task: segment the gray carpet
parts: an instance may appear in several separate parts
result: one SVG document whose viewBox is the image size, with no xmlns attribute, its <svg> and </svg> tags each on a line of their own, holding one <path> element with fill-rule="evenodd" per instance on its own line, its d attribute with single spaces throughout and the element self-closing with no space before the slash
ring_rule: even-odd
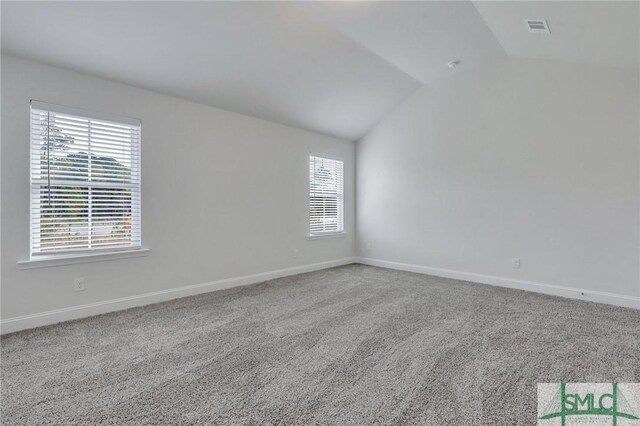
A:
<svg viewBox="0 0 640 426">
<path fill-rule="evenodd" d="M 6 425 L 73 424 L 319 424 L 530 425 L 536 422 L 536 382 L 640 382 L 640 311 L 360 265 L 347 266 L 275 280 L 252 286 L 226 290 L 8 335 L 2 339 L 2 424 Z"/>
</svg>

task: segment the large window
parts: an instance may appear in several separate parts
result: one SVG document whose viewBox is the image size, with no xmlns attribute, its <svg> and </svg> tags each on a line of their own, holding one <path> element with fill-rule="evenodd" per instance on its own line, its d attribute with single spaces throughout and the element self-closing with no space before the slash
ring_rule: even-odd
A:
<svg viewBox="0 0 640 426">
<path fill-rule="evenodd" d="M 311 155 L 309 159 L 309 208 L 310 236 L 317 236 L 344 232 L 343 161 L 315 156 Z"/>
<path fill-rule="evenodd" d="M 140 155 L 140 122 L 133 119 L 100 117 L 64 107 L 31 101 L 31 207 L 30 236 L 31 258 L 54 255 L 72 255 L 76 253 L 137 248 L 141 245 Z"/>
</svg>

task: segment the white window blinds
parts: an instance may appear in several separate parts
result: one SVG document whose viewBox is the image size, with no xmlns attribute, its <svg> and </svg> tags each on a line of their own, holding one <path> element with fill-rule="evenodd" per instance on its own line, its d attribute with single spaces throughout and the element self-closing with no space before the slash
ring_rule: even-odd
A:
<svg viewBox="0 0 640 426">
<path fill-rule="evenodd" d="M 69 108 L 31 101 L 31 218 L 30 227 L 31 257 L 108 249 L 139 248 L 141 244 L 140 144 L 140 122 L 132 119 L 119 119 L 115 120 L 92 117 Z"/>
<path fill-rule="evenodd" d="M 309 165 L 309 209 L 310 235 L 319 235 L 331 233 L 343 232 L 344 228 L 344 221 L 343 217 L 344 209 L 343 184 L 343 161 L 314 156 L 310 156 Z"/>
</svg>

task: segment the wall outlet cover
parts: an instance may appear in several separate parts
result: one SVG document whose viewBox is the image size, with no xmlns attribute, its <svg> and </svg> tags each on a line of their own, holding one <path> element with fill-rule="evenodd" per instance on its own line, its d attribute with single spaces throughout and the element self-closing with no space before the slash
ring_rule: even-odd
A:
<svg viewBox="0 0 640 426">
<path fill-rule="evenodd" d="M 79 291 L 84 291 L 85 289 L 85 283 L 84 278 L 75 278 L 74 281 L 74 291 L 78 292 Z"/>
</svg>

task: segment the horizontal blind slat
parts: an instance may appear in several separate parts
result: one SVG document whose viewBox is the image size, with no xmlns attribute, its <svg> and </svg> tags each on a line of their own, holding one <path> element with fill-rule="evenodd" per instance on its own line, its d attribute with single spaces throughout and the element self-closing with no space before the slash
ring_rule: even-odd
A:
<svg viewBox="0 0 640 426">
<path fill-rule="evenodd" d="M 31 107 L 31 209 L 31 255 L 99 249 L 103 247 L 136 247 L 140 245 L 141 232 L 140 183 L 140 126 L 136 125 L 40 109 Z M 57 106 L 58 110 L 72 111 L 68 108 Z M 38 103 L 40 108 L 46 104 Z"/>
<path fill-rule="evenodd" d="M 343 161 L 315 156 L 310 156 L 309 161 L 309 228 L 311 234 L 320 234 L 330 232 L 340 232 L 344 230 L 343 212 Z"/>
</svg>

